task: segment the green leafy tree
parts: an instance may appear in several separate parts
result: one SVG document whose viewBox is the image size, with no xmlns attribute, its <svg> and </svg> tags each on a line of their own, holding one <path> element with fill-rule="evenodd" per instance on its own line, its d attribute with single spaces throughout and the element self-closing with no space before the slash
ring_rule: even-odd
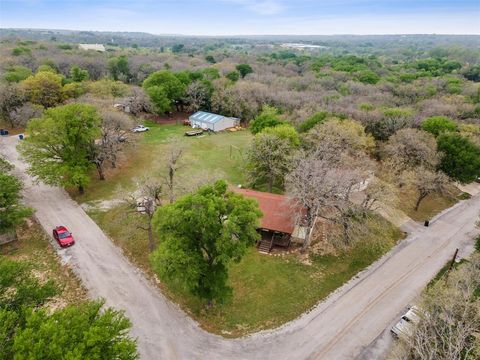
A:
<svg viewBox="0 0 480 360">
<path fill-rule="evenodd" d="M 91 154 L 94 140 L 100 133 L 99 127 L 101 120 L 93 106 L 82 104 L 70 104 L 47 110 L 41 118 L 31 120 L 26 128 L 29 135 L 19 148 L 22 155 L 30 166 L 29 173 L 50 185 L 73 186 L 77 187 L 80 193 L 83 193 L 85 185 L 89 182 L 88 174 L 92 166 Z"/>
<path fill-rule="evenodd" d="M 363 71 L 358 74 L 358 80 L 363 83 L 367 84 L 371 84 L 373 85 L 377 84 L 381 77 L 374 72 L 369 70 L 366 71 Z"/>
<path fill-rule="evenodd" d="M 33 212 L 29 208 L 22 206 L 20 202 L 21 196 L 20 192 L 22 188 L 21 182 L 13 176 L 3 172 L 0 172 L 0 233 L 12 228 L 22 223 L 26 217 L 30 216 Z"/>
<path fill-rule="evenodd" d="M 466 183 L 476 180 L 480 175 L 480 148 L 473 143 L 468 138 L 456 133 L 443 133 L 437 139 L 438 151 L 442 152 L 443 154 L 440 165 L 440 169 L 442 170 L 452 178 L 458 180 L 459 182 Z"/>
<path fill-rule="evenodd" d="M 447 117 L 443 116 L 434 116 L 426 118 L 422 121 L 421 126 L 422 129 L 433 134 L 433 135 L 437 136 L 445 132 L 453 132 L 457 131 L 458 127 L 456 122 Z"/>
<path fill-rule="evenodd" d="M 231 71 L 225 75 L 226 78 L 233 82 L 235 82 L 239 80 L 240 76 L 240 74 L 236 71 Z"/>
<path fill-rule="evenodd" d="M 207 55 L 205 58 L 206 61 L 212 64 L 215 64 L 216 62 L 215 58 L 211 55 Z"/>
<path fill-rule="evenodd" d="M 20 66 L 13 66 L 7 69 L 7 70 L 4 75 L 4 79 L 8 82 L 19 82 L 26 79 L 27 78 L 32 75 L 32 71 L 28 68 L 23 66 L 18 65 Z"/>
<path fill-rule="evenodd" d="M 262 132 L 256 135 L 250 147 L 247 151 L 247 165 L 248 177 L 252 186 L 256 188 L 263 187 L 266 183 L 267 191 L 272 192 L 274 187 L 278 189 L 282 189 L 285 175 L 289 170 L 293 148 L 289 138 L 283 138 L 275 134 L 264 133 Z"/>
<path fill-rule="evenodd" d="M 237 71 L 239 72 L 241 77 L 243 78 L 247 75 L 253 72 L 253 71 L 252 67 L 248 64 L 238 64 L 236 67 Z"/>
<path fill-rule="evenodd" d="M 153 86 L 146 89 L 146 92 L 150 98 L 154 108 L 155 113 L 161 115 L 171 110 L 172 105 L 170 100 L 167 96 L 165 89 L 161 86 Z"/>
<path fill-rule="evenodd" d="M 108 68 L 110 73 L 112 77 L 115 81 L 120 80 L 126 82 L 130 81 L 130 74 L 129 63 L 128 59 L 125 55 L 121 55 L 121 56 L 110 59 L 108 63 Z"/>
<path fill-rule="evenodd" d="M 257 115 L 250 125 L 250 130 L 254 135 L 260 132 L 264 129 L 268 127 L 273 127 L 285 123 L 280 119 L 278 109 L 271 106 L 265 105 L 259 115 Z"/>
<path fill-rule="evenodd" d="M 128 335 L 128 330 L 131 325 L 129 321 L 121 312 L 108 308 L 102 312 L 103 301 L 85 303 L 78 306 L 69 306 L 50 315 L 46 310 L 31 311 L 27 314 L 25 326 L 16 331 L 13 344 L 15 359 L 57 360 L 70 359 L 87 360 L 108 359 L 129 360 L 138 359 L 135 342 Z"/>
<path fill-rule="evenodd" d="M 179 53 L 183 51 L 184 49 L 184 44 L 174 44 L 171 49 L 173 53 Z"/>
<path fill-rule="evenodd" d="M 176 102 L 180 101 L 185 93 L 186 87 L 171 71 L 165 70 L 154 72 L 144 80 L 143 87 L 148 94 L 155 94 L 154 98 L 151 97 L 152 102 L 160 109 L 164 110 L 163 112 L 169 111 Z M 163 97 L 159 96 L 160 90 L 158 89 L 149 92 L 149 88 L 153 87 L 157 87 L 163 89 L 164 94 L 169 103 L 168 106 L 164 106 L 165 101 Z M 156 99 L 160 99 L 160 103 L 155 103 Z"/>
<path fill-rule="evenodd" d="M 308 118 L 303 122 L 302 122 L 298 128 L 300 133 L 307 132 L 317 124 L 325 121 L 329 115 L 329 113 L 325 111 L 321 111 L 314 114 Z"/>
<path fill-rule="evenodd" d="M 63 100 L 62 85 L 62 77 L 51 72 L 43 71 L 29 77 L 23 81 L 21 83 L 25 91 L 27 98 L 33 103 L 41 105 L 46 108 L 54 106 L 61 102 Z"/>
<path fill-rule="evenodd" d="M 114 97 L 121 97 L 126 96 L 129 90 L 128 86 L 120 81 L 116 81 L 109 79 L 105 78 L 100 80 L 92 82 L 89 82 L 87 87 L 89 92 L 93 94 L 94 96 L 103 98 Z"/>
<path fill-rule="evenodd" d="M 75 82 L 81 82 L 86 80 L 90 77 L 89 76 L 88 70 L 82 69 L 79 67 L 75 65 L 71 67 L 70 71 L 70 75 L 71 79 Z"/>
<path fill-rule="evenodd" d="M 172 204 L 164 206 L 158 209 L 154 217 L 153 224 L 156 232 L 160 239 L 160 244 L 151 257 L 153 267 L 162 280 L 169 282 L 181 282 L 189 292 L 208 301 L 211 305 L 213 300 L 223 301 L 229 298 L 232 292 L 227 283 L 228 277 L 228 268 L 231 262 L 239 262 L 249 248 L 258 240 L 259 236 L 256 230 L 261 213 L 256 203 L 252 200 L 228 191 L 226 182 L 219 181 L 212 185 L 208 185 L 201 188 L 195 193 L 183 197 Z"/>
<path fill-rule="evenodd" d="M 280 138 L 288 140 L 292 146 L 296 147 L 296 146 L 300 145 L 300 138 L 298 133 L 292 125 L 288 124 L 281 124 L 274 127 L 268 127 L 262 130 L 261 133 L 270 134 L 277 136 Z"/>
</svg>

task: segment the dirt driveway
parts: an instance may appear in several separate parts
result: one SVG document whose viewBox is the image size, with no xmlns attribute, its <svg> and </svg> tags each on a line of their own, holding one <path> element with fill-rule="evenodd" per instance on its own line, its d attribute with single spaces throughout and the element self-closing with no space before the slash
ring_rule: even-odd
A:
<svg viewBox="0 0 480 360">
<path fill-rule="evenodd" d="M 425 285 L 452 255 L 456 247 L 464 247 L 477 231 L 474 225 L 480 211 L 480 197 L 476 196 L 467 201 L 462 201 L 437 218 L 429 228 L 417 228 L 409 237 L 381 259 L 349 282 L 308 313 L 276 330 L 259 333 L 242 339 L 228 340 L 201 330 L 197 324 L 171 303 L 130 263 L 80 207 L 62 189 L 32 183 L 31 178 L 24 173 L 25 166 L 18 158 L 15 149 L 18 139 L 2 137 L 0 141 L 0 152 L 16 165 L 16 173 L 25 180 L 25 201 L 35 209 L 37 218 L 46 231 L 50 232 L 55 225 L 62 224 L 70 228 L 76 237 L 76 245 L 65 250 L 57 250 L 64 261 L 72 266 L 87 288 L 91 296 L 105 298 L 108 305 L 124 310 L 133 323 L 133 335 L 137 337 L 142 359 L 351 359 L 363 352 L 399 315 L 408 303 L 419 294 Z"/>
</svg>

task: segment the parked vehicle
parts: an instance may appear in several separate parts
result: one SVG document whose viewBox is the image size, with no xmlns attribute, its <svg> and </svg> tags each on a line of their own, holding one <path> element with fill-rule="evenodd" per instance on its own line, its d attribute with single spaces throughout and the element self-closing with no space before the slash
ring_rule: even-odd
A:
<svg viewBox="0 0 480 360">
<path fill-rule="evenodd" d="M 149 131 L 149 128 L 144 126 L 145 125 L 138 125 L 131 130 L 131 131 L 135 133 Z"/>
<path fill-rule="evenodd" d="M 185 136 L 197 136 L 203 134 L 203 130 L 201 129 L 197 130 L 195 130 L 187 131 L 185 132 Z"/>
<path fill-rule="evenodd" d="M 412 305 L 408 310 L 401 318 L 399 322 L 394 326 L 392 327 L 391 332 L 396 338 L 401 338 L 410 337 L 413 333 L 416 325 L 420 321 L 420 317 L 421 311 L 418 307 Z"/>
<path fill-rule="evenodd" d="M 65 226 L 58 226 L 53 229 L 53 236 L 60 246 L 61 247 L 68 247 L 74 245 L 75 243 L 73 236 L 68 230 Z"/>
</svg>

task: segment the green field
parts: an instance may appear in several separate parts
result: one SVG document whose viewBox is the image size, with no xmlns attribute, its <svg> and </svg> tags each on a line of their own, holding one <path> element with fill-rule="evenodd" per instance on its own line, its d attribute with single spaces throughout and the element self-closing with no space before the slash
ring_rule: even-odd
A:
<svg viewBox="0 0 480 360">
<path fill-rule="evenodd" d="M 211 178 L 222 178 L 233 184 L 245 183 L 244 161 L 243 159 L 245 151 L 251 140 L 252 136 L 249 131 L 227 132 L 196 137 L 185 137 L 184 132 L 190 128 L 180 125 L 160 125 L 146 121 L 146 125 L 150 127 L 150 131 L 139 134 L 131 134 L 132 141 L 122 156 L 118 167 L 107 171 L 107 181 L 100 181 L 93 173 L 91 182 L 86 189 L 85 195 L 80 196 L 73 191 L 70 193 L 80 202 L 86 202 L 94 200 L 102 200 L 117 197 L 116 191 L 119 186 L 128 190 L 134 190 L 133 182 L 134 178 L 149 177 L 160 177 L 166 174 L 166 159 L 172 146 L 182 147 L 183 152 L 178 173 L 180 184 L 188 189 L 196 179 Z"/>
</svg>

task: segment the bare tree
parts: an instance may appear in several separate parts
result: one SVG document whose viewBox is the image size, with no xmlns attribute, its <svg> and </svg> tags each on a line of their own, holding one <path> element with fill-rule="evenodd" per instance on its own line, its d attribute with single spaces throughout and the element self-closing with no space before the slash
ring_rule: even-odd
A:
<svg viewBox="0 0 480 360">
<path fill-rule="evenodd" d="M 161 203 L 161 199 L 163 192 L 163 184 L 158 180 L 151 178 L 144 178 L 136 180 L 137 190 L 126 199 L 128 206 L 137 214 L 142 217 L 146 217 L 146 221 L 140 221 L 143 223 L 137 225 L 137 228 L 148 232 L 149 250 L 153 251 L 155 247 L 155 241 L 153 232 L 152 221 L 154 215 L 157 208 L 162 205 Z"/>
<path fill-rule="evenodd" d="M 374 211 L 385 205 L 388 207 L 395 207 L 398 202 L 398 195 L 396 190 L 394 186 L 390 184 L 375 177 L 371 180 L 367 186 L 364 191 L 365 196 L 361 204 L 362 208 L 368 211 Z"/>
<path fill-rule="evenodd" d="M 299 208 L 305 211 L 304 225 L 308 228 L 308 234 L 303 246 L 303 252 L 309 247 L 311 240 L 311 230 L 316 217 L 320 217 L 340 226 L 342 230 L 343 244 L 348 246 L 352 240 L 352 234 L 351 229 L 352 221 L 363 209 L 351 202 L 351 195 L 357 191 L 356 187 L 365 179 L 365 171 L 346 167 L 340 168 L 331 166 L 330 162 L 318 158 L 315 153 L 308 155 L 301 153 L 295 158 L 293 169 L 286 177 L 286 186 L 288 195 Z"/>
<path fill-rule="evenodd" d="M 445 278 L 438 281 L 423 294 L 421 304 L 421 314 L 419 323 L 411 336 L 403 338 L 394 350 L 392 358 L 396 359 L 445 360 L 478 359 L 480 355 L 480 340 L 478 336 L 480 332 L 480 300 L 476 294 L 480 285 L 480 254 L 476 253 L 471 259 L 452 272 Z"/>
<path fill-rule="evenodd" d="M 100 181 L 105 179 L 104 166 L 107 161 L 114 169 L 116 166 L 118 154 L 120 152 L 127 140 L 127 131 L 132 125 L 131 119 L 126 115 L 117 111 L 108 109 L 101 110 L 102 123 L 101 126 L 101 135 L 100 139 L 97 139 L 92 149 L 92 160 L 96 167 Z"/>
<path fill-rule="evenodd" d="M 414 209 L 417 211 L 421 203 L 429 194 L 433 193 L 448 194 L 448 188 L 449 180 L 448 176 L 441 172 L 436 172 L 422 166 L 420 166 L 412 170 L 404 173 L 405 182 L 415 188 L 418 194 Z"/>
<path fill-rule="evenodd" d="M 433 135 L 424 131 L 410 128 L 400 130 L 389 139 L 385 147 L 385 159 L 389 166 L 397 175 L 407 170 L 420 166 L 429 169 L 435 169 L 441 159 L 440 155 L 437 151 L 437 146 L 436 141 Z"/>
<path fill-rule="evenodd" d="M 173 203 L 175 199 L 176 185 L 176 174 L 178 170 L 181 166 L 179 162 L 183 153 L 183 149 L 177 141 L 173 141 L 171 144 L 170 151 L 168 155 L 167 162 L 167 174 L 165 177 L 165 181 L 168 191 L 169 202 Z"/>
</svg>

